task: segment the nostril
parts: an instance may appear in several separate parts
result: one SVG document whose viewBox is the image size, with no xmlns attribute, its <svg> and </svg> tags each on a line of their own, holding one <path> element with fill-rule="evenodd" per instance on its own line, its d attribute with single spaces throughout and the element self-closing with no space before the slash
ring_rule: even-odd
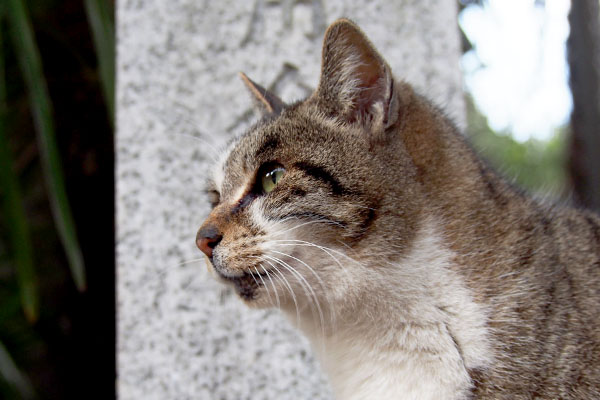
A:
<svg viewBox="0 0 600 400">
<path fill-rule="evenodd" d="M 203 252 L 210 258 L 212 258 L 213 249 L 217 246 L 222 239 L 222 236 L 218 230 L 213 226 L 208 226 L 200 229 L 197 235 L 196 240 L 197 247 Z"/>
<path fill-rule="evenodd" d="M 219 237 L 213 240 L 209 240 L 207 244 L 211 249 L 214 249 L 218 244 L 221 240 L 222 238 L 220 235 Z"/>
</svg>

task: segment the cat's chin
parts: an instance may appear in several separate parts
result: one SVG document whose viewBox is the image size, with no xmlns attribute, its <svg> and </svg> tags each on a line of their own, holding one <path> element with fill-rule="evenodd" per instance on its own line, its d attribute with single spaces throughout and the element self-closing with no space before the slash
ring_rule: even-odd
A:
<svg viewBox="0 0 600 400">
<path fill-rule="evenodd" d="M 257 275 L 246 274 L 240 278 L 226 279 L 227 282 L 233 286 L 237 294 L 245 304 L 247 306 L 254 309 L 263 309 L 275 307 L 270 298 L 265 293 L 265 287 Z"/>
<path fill-rule="evenodd" d="M 246 272 L 239 276 L 227 276 L 217 271 L 220 279 L 225 282 L 233 286 L 238 295 L 244 302 L 250 306 L 258 308 L 268 307 L 268 304 L 263 304 L 262 298 L 264 297 L 261 292 L 261 288 L 264 286 L 262 275 Z"/>
</svg>

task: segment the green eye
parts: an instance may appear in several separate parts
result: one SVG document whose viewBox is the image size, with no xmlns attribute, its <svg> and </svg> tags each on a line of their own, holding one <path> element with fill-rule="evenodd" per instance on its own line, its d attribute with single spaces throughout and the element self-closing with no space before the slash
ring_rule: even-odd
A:
<svg viewBox="0 0 600 400">
<path fill-rule="evenodd" d="M 281 179 L 283 177 L 285 170 L 283 167 L 274 167 L 262 175 L 261 178 L 262 190 L 266 193 L 270 193 Z"/>
</svg>

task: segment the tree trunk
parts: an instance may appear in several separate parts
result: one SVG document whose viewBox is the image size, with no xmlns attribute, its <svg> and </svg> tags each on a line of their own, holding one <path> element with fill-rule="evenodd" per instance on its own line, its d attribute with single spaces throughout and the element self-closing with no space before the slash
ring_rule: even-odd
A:
<svg viewBox="0 0 600 400">
<path fill-rule="evenodd" d="M 571 118 L 571 136 L 569 160 L 569 171 L 574 193 L 574 201 L 581 206 L 600 211 L 600 28 L 599 19 L 600 13 L 598 0 L 578 0 L 572 2 L 569 18 L 571 32 L 568 41 L 568 59 L 570 67 L 570 82 L 573 99 L 573 110 Z"/>
</svg>

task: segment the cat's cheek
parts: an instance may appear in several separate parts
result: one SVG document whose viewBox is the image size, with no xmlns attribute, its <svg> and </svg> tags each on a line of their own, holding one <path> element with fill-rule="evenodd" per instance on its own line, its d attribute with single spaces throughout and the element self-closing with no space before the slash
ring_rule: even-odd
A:
<svg viewBox="0 0 600 400">
<path fill-rule="evenodd" d="M 274 225 L 277 224 L 265 217 L 264 210 L 265 205 L 264 203 L 264 199 L 260 198 L 256 198 L 248 207 L 248 212 L 250 224 L 259 232 L 264 232 L 268 234 L 272 233 Z"/>
</svg>

